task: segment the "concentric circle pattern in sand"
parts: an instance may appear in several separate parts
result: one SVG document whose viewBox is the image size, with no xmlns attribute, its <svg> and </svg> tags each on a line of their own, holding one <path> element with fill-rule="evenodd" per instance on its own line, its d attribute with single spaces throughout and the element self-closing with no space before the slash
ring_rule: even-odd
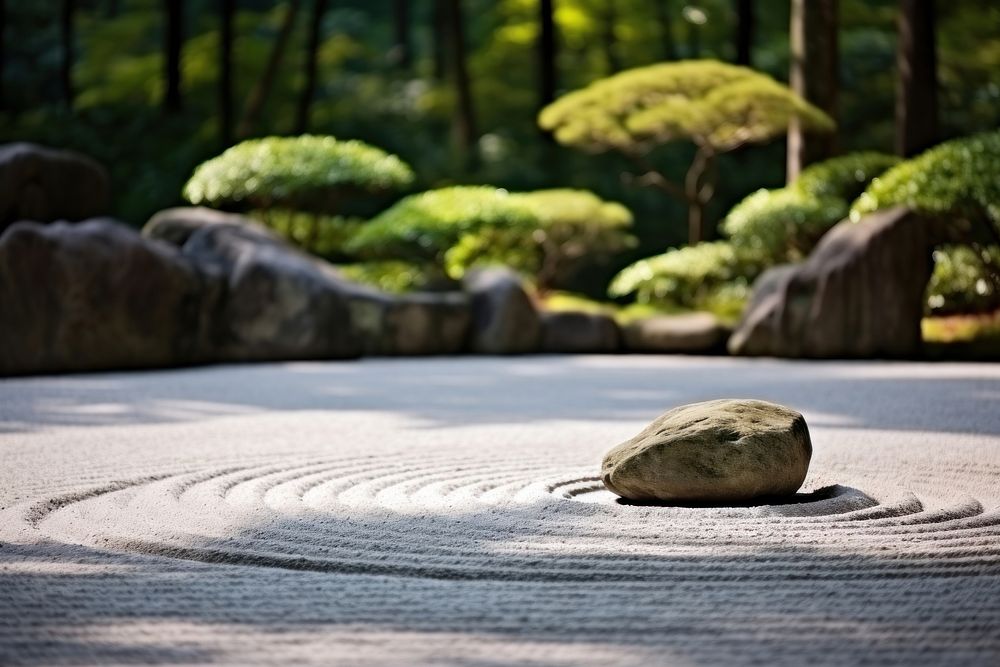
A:
<svg viewBox="0 0 1000 667">
<path fill-rule="evenodd" d="M 742 507 L 675 507 L 622 505 L 587 469 L 564 470 L 549 461 L 479 457 L 473 464 L 454 456 L 415 456 L 388 462 L 378 457 L 284 461 L 263 465 L 212 468 L 148 479 L 111 483 L 28 505 L 24 518 L 51 539 L 68 543 L 208 562 L 330 572 L 452 579 L 592 582 L 697 579 L 857 579 L 920 575 L 953 576 L 1000 570 L 1000 511 L 956 489 L 942 489 L 939 496 L 919 495 L 900 487 L 874 496 L 856 488 L 831 485 L 805 491 L 793 499 Z M 889 560 L 836 564 L 826 562 L 833 553 L 883 556 L 888 543 L 894 546 Z M 716 564 L 710 568 L 689 562 L 708 553 Z M 782 553 L 793 537 L 796 550 Z"/>
</svg>

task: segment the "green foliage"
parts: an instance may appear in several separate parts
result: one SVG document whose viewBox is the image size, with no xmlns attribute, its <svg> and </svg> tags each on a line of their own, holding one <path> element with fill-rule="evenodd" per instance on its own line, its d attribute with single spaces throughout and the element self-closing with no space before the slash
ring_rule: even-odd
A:
<svg viewBox="0 0 1000 667">
<path fill-rule="evenodd" d="M 593 152 L 600 152 L 612 149 L 627 153 L 643 153 L 656 146 L 678 140 L 689 140 L 720 153 L 747 144 L 765 142 L 785 133 L 791 120 L 796 117 L 806 128 L 821 131 L 833 129 L 833 122 L 828 116 L 767 75 L 746 68 L 709 60 L 693 60 L 660 64 L 629 70 L 599 81 L 562 97 L 542 110 L 539 116 L 540 127 L 553 132 L 560 143 Z"/>
<path fill-rule="evenodd" d="M 1000 224 L 1000 131 L 993 131 L 942 143 L 914 158 L 901 163 L 873 181 L 851 208 L 851 218 L 858 221 L 864 214 L 898 205 L 905 205 L 924 213 L 964 219 L 974 223 Z"/>
<path fill-rule="evenodd" d="M 999 286 L 990 276 L 987 263 L 994 267 L 1000 266 L 1000 247 L 994 246 L 979 251 L 968 246 L 944 246 L 934 252 L 934 271 L 927 288 L 927 310 L 933 314 L 946 314 L 958 312 L 982 312 L 997 308 Z"/>
<path fill-rule="evenodd" d="M 800 260 L 808 254 L 825 232 L 848 215 L 850 203 L 867 185 L 872 179 L 900 161 L 897 157 L 871 152 L 865 152 L 838 157 L 810 166 L 789 186 L 774 190 L 760 190 L 748 196 L 731 210 L 722 224 L 722 229 L 735 245 L 760 253 L 774 263 Z"/>
<path fill-rule="evenodd" d="M 461 276 L 470 266 L 495 263 L 507 265 L 533 278 L 537 286 L 544 290 L 566 281 L 583 262 L 600 260 L 631 246 L 635 241 L 627 232 L 632 223 L 632 214 L 618 202 L 606 202 L 589 191 L 568 189 L 553 189 L 511 195 L 532 212 L 537 223 L 531 230 L 492 228 L 465 235 L 446 253 L 448 275 Z"/>
<path fill-rule="evenodd" d="M 443 269 L 446 252 L 458 243 L 463 236 L 493 229 L 529 232 L 538 225 L 537 216 L 522 200 L 504 190 L 488 186 L 454 186 L 408 196 L 374 218 L 360 230 L 348 244 L 348 250 L 366 257 L 378 259 L 399 259 L 430 264 Z"/>
<path fill-rule="evenodd" d="M 633 293 L 639 303 L 668 303 L 693 308 L 706 307 L 721 298 L 728 300 L 744 300 L 750 284 L 766 265 L 763 258 L 752 252 L 724 241 L 718 241 L 675 249 L 660 255 L 641 260 L 627 267 L 616 276 L 609 287 L 611 297 L 622 297 Z"/>
<path fill-rule="evenodd" d="M 295 245 L 312 254 L 336 262 L 351 259 L 344 249 L 348 241 L 364 223 L 364 219 L 349 217 L 329 216 L 278 209 L 251 211 L 251 216 L 276 232 Z"/>
<path fill-rule="evenodd" d="M 377 193 L 404 188 L 412 182 L 413 174 L 409 167 L 397 157 L 357 140 L 341 141 L 329 136 L 304 135 L 297 137 L 271 137 L 242 142 L 198 167 L 184 188 L 184 197 L 193 204 L 229 209 L 233 208 L 265 210 L 275 208 L 330 214 L 339 212 L 345 198 L 353 195 Z"/>
<path fill-rule="evenodd" d="M 391 260 L 384 261 L 374 261 L 345 265 L 340 267 L 342 273 L 349 279 L 376 287 L 382 291 L 393 293 L 402 293 L 428 287 L 428 274 L 426 267 L 408 262 Z"/>
</svg>

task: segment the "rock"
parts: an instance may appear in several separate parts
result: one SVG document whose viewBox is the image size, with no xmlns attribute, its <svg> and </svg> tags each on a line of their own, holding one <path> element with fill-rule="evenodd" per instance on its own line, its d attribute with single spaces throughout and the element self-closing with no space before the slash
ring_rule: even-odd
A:
<svg viewBox="0 0 1000 667">
<path fill-rule="evenodd" d="M 264 226 L 244 216 L 219 211 L 203 207 L 177 207 L 161 211 L 153 215 L 143 228 L 142 232 L 144 236 L 165 241 L 179 247 L 184 245 L 193 233 L 203 228 L 216 225 L 237 225 L 247 230 L 251 230 L 263 241 L 272 242 L 279 245 L 285 245 L 285 241 Z"/>
<path fill-rule="evenodd" d="M 666 412 L 635 437 L 607 452 L 602 465 L 602 477 L 606 487 L 623 498 L 640 501 L 691 502 L 719 503 L 745 501 L 761 497 L 794 494 L 805 479 L 812 451 L 807 425 L 801 413 L 766 401 L 725 399 L 685 405 Z"/>
<path fill-rule="evenodd" d="M 826 234 L 804 264 L 772 268 L 756 281 L 753 296 L 728 346 L 732 354 L 822 358 L 879 357 L 912 357 L 920 355 L 922 344 L 920 328 L 924 304 L 924 293 L 932 271 L 932 249 L 945 235 L 940 222 L 923 218 L 903 207 L 868 215 L 859 222 L 842 221 Z"/>
<path fill-rule="evenodd" d="M 91 158 L 72 151 L 56 150 L 28 143 L 13 143 L 0 146 L 0 232 L 16 221 L 52 222 L 57 220 L 76 221 L 107 214 L 109 210 L 110 196 L 109 178 L 104 168 Z"/>
<path fill-rule="evenodd" d="M 540 317 L 517 275 L 508 269 L 497 267 L 472 271 L 467 274 L 463 282 L 465 290 L 470 294 L 472 307 L 471 348 L 474 352 L 489 354 L 512 354 L 537 352 L 541 342 L 541 326 Z"/>
<path fill-rule="evenodd" d="M 333 359 L 357 357 L 361 351 L 361 344 L 351 326 L 348 300 L 349 284 L 337 275 L 332 266 L 296 250 L 259 226 L 243 222 L 220 222 L 202 226 L 191 233 L 181 247 L 181 253 L 201 270 L 222 280 L 225 286 L 225 299 L 214 321 L 213 336 L 217 358 L 236 361 L 302 359 Z"/>
<path fill-rule="evenodd" d="M 203 361 L 207 343 L 207 313 L 214 309 L 219 294 L 194 265 L 171 246 L 144 238 L 127 226 L 108 219 L 96 219 L 74 224 L 59 222 L 49 225 L 19 221 L 0 236 L 0 369 L 1 375 L 169 366 Z"/>
<path fill-rule="evenodd" d="M 543 352 L 566 353 L 612 353 L 620 350 L 620 331 L 613 318 L 606 315 L 581 312 L 543 312 L 541 316 L 542 338 L 541 348 Z"/>
<path fill-rule="evenodd" d="M 381 356 L 458 354 L 464 351 L 471 321 L 470 299 L 466 294 L 458 292 L 426 293 L 415 293 L 400 295 L 390 295 L 359 286 L 348 298 L 352 325 L 362 343 L 364 354 Z"/>
<path fill-rule="evenodd" d="M 623 329 L 625 349 L 637 352 L 706 354 L 723 352 L 728 331 L 711 313 L 693 313 L 681 315 L 659 316 L 638 320 L 627 325 Z"/>
</svg>

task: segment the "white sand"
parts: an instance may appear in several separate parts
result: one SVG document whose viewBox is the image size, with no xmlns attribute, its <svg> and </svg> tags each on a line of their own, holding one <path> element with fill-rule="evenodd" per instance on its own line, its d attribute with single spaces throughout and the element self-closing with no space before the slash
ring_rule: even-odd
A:
<svg viewBox="0 0 1000 667">
<path fill-rule="evenodd" d="M 0 664 L 266 663 L 491 665 L 1000 664 L 1000 365 L 817 363 L 635 356 L 496 359 L 482 358 L 269 365 L 0 381 Z M 670 406 L 721 396 L 776 400 L 804 412 L 816 450 L 800 503 L 724 509 L 643 507 L 616 504 L 595 479 L 601 455 Z"/>
</svg>

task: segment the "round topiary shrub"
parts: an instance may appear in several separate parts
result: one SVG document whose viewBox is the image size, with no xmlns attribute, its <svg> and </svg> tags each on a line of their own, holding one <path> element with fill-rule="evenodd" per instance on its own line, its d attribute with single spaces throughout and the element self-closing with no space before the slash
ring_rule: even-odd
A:
<svg viewBox="0 0 1000 667">
<path fill-rule="evenodd" d="M 229 210 L 255 210 L 284 209 L 331 215 L 341 213 L 345 198 L 382 193 L 405 188 L 413 182 L 412 169 L 396 156 L 357 140 L 342 141 L 330 136 L 303 135 L 296 137 L 270 137 L 245 141 L 230 148 L 220 155 L 198 166 L 183 190 L 184 197 L 193 204 Z"/>
</svg>

